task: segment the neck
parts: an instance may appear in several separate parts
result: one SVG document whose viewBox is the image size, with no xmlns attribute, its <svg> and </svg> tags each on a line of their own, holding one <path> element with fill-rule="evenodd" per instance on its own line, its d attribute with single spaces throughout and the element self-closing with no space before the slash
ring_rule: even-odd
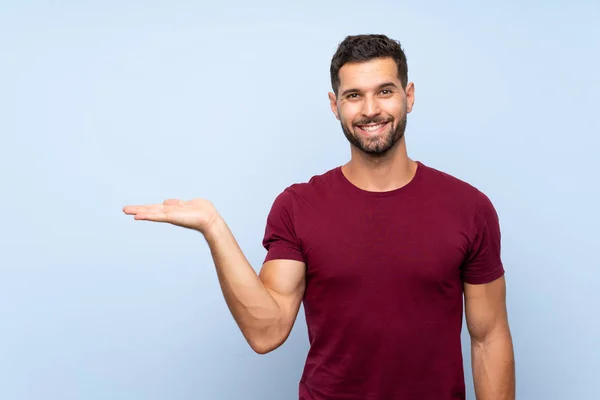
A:
<svg viewBox="0 0 600 400">
<path fill-rule="evenodd" d="M 381 192 L 394 190 L 402 187 L 409 183 L 415 175 L 417 167 L 417 163 L 408 157 L 404 137 L 389 151 L 383 156 L 372 156 L 364 153 L 352 146 L 351 153 L 351 160 L 342 167 L 342 171 L 349 181 L 361 189 L 369 191 Z"/>
</svg>

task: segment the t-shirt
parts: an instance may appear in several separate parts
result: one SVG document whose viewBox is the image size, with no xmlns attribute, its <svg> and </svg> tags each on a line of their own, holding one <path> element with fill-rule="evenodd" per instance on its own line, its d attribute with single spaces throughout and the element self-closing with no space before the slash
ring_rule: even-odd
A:
<svg viewBox="0 0 600 400">
<path fill-rule="evenodd" d="M 504 275 L 500 254 L 500 231 L 497 213 L 488 197 L 471 185 L 448 174 L 418 162 L 416 174 L 409 183 L 398 189 L 385 192 L 365 191 L 352 184 L 338 167 L 311 178 L 308 182 L 293 184 L 278 195 L 268 216 L 263 244 L 267 251 L 265 260 L 288 259 L 306 262 L 306 285 L 303 301 L 310 346 L 299 386 L 300 400 L 409 400 L 465 400 L 465 388 L 461 342 L 463 310 L 463 283 L 484 284 Z"/>
</svg>

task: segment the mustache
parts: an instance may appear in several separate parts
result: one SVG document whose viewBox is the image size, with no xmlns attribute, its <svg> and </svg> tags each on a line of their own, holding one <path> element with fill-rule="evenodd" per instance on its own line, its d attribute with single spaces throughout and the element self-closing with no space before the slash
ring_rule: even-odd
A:
<svg viewBox="0 0 600 400">
<path fill-rule="evenodd" d="M 354 125 L 360 125 L 377 124 L 390 122 L 394 119 L 386 118 L 388 119 L 382 118 L 368 118 L 370 119 L 366 119 L 355 122 Z"/>
</svg>

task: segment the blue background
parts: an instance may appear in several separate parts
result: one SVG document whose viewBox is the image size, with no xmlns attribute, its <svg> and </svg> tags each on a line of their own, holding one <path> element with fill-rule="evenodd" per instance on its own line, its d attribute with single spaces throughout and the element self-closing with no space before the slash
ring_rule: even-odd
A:
<svg viewBox="0 0 600 400">
<path fill-rule="evenodd" d="M 261 243 L 266 216 L 276 195 L 287 186 L 346 162 L 350 149 L 328 105 L 329 63 L 338 43 L 349 33 L 384 33 L 401 41 L 409 59 L 409 78 L 416 83 L 416 104 L 408 119 L 407 142 L 410 156 L 474 184 L 491 198 L 500 214 L 508 289 L 508 303 L 516 353 L 518 398 L 535 400 L 596 399 L 600 374 L 599 178 L 598 140 L 600 4 L 594 1 L 460 2 L 366 2 L 362 1 L 236 2 L 81 2 L 3 1 L 0 7 L 0 169 L 1 173 L 0 288 L 0 400 L 40 399 L 294 399 L 308 346 L 303 312 L 285 346 L 266 356 L 255 355 L 244 341 L 223 300 L 207 246 L 199 233 L 166 225 L 136 222 L 121 213 L 123 205 L 160 202 L 168 197 L 211 199 L 225 218 L 257 271 L 265 255 Z M 469 399 L 473 399 L 468 336 L 463 334 Z"/>
</svg>

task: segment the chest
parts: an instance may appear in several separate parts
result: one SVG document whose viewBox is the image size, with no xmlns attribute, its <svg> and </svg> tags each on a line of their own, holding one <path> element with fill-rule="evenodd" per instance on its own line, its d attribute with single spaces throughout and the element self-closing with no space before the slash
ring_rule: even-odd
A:
<svg viewBox="0 0 600 400">
<path fill-rule="evenodd" d="M 386 287 L 423 288 L 437 290 L 457 286 L 460 282 L 460 269 L 465 257 L 468 246 L 464 225 L 459 218 L 447 210 L 437 208 L 429 210 L 422 205 L 393 208 L 388 207 L 366 206 L 355 209 L 345 207 L 329 208 L 326 213 L 316 210 L 301 229 L 303 248 L 307 261 L 307 280 L 309 285 L 335 287 L 354 287 L 358 290 L 365 287 L 381 291 Z"/>
</svg>

